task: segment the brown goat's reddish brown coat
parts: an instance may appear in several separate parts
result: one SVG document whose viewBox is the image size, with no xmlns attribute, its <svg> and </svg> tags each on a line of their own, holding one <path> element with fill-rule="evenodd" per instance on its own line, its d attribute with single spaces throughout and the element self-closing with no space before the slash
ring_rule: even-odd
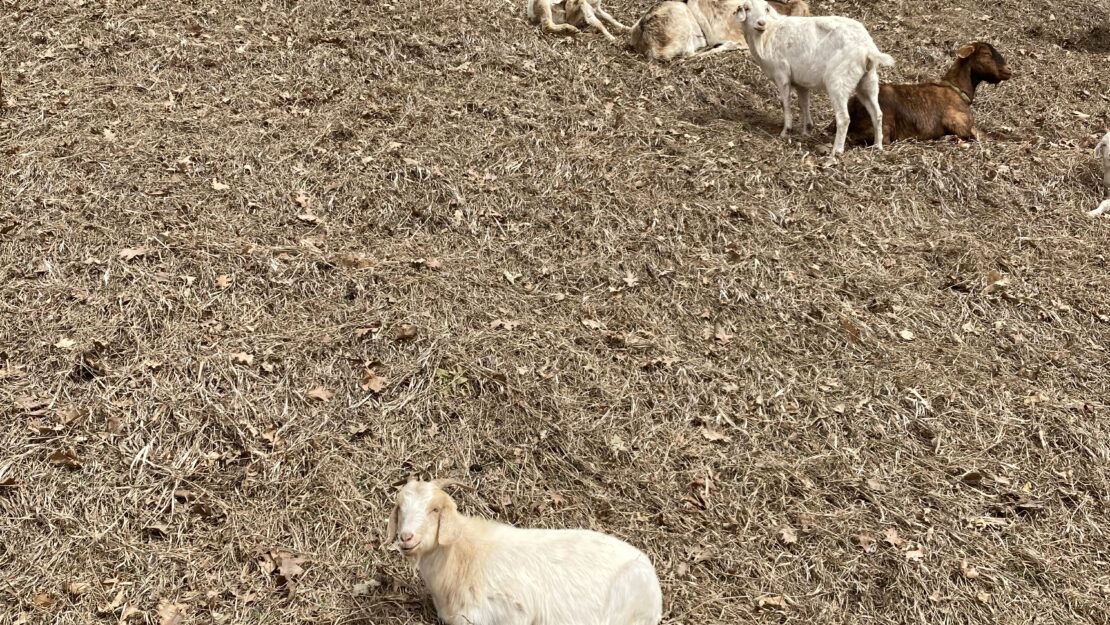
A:
<svg viewBox="0 0 1110 625">
<path fill-rule="evenodd" d="M 956 61 L 940 82 L 915 84 L 884 84 L 880 86 L 879 101 L 883 116 L 884 143 L 905 139 L 933 140 L 950 134 L 966 140 L 975 140 L 974 117 L 971 107 L 977 86 L 982 82 L 996 84 L 1011 77 L 1011 72 L 1001 54 L 989 43 L 975 42 L 964 46 L 958 51 Z M 854 143 L 867 143 L 873 136 L 871 120 L 865 108 L 855 97 L 849 103 L 850 122 L 848 139 Z"/>
</svg>

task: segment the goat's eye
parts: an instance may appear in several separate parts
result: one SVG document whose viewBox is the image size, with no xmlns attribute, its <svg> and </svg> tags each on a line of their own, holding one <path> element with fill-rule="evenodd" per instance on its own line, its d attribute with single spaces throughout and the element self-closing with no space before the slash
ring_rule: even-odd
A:
<svg viewBox="0 0 1110 625">
<path fill-rule="evenodd" d="M 435 514 L 439 513 L 439 509 L 438 507 L 432 509 L 432 513 Z"/>
</svg>

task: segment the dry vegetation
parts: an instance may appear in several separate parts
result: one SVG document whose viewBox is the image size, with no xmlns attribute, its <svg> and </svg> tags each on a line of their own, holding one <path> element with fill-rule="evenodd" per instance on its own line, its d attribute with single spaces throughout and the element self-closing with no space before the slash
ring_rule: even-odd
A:
<svg viewBox="0 0 1110 625">
<path fill-rule="evenodd" d="M 656 560 L 667 600 L 666 623 L 1110 623 L 1110 368 L 1110 222 L 1084 217 L 1102 196 L 1090 149 L 1110 123 L 1110 6 L 1104 1 L 1055 4 L 1053 19 L 1019 1 L 812 2 L 815 13 L 857 16 L 900 65 L 883 78 L 909 81 L 941 76 L 956 45 L 979 37 L 996 43 L 1015 71 L 1014 80 L 978 94 L 982 145 L 904 144 L 883 153 L 855 149 L 831 166 L 820 154 L 830 136 L 779 141 L 780 112 L 770 84 L 742 53 L 677 65 L 649 65 L 591 33 L 569 40 L 538 34 L 515 1 L 477 0 L 461 23 L 447 2 L 275 3 L 0 0 L 0 59 L 6 107 L 0 112 L 0 612 L 0 623 L 434 623 L 416 576 L 381 541 L 394 484 L 413 473 L 467 478 L 478 490 L 459 499 L 463 510 L 529 526 L 586 526 L 626 537 Z M 614 15 L 630 23 L 646 0 L 608 0 Z M 819 127 L 832 119 L 824 96 L 815 101 Z"/>
</svg>

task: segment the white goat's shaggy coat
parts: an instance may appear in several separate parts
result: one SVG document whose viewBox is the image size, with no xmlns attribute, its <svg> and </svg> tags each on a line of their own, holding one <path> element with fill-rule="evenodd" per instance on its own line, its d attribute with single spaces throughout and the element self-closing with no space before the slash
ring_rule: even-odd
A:
<svg viewBox="0 0 1110 625">
<path fill-rule="evenodd" d="M 1105 189 L 1104 191 L 1106 199 L 1095 209 L 1088 213 L 1092 216 L 1098 216 L 1110 212 L 1110 132 L 1108 132 L 1095 147 L 1095 156 L 1099 159 L 1103 172 L 1103 182 Z"/>
<path fill-rule="evenodd" d="M 445 482 L 410 482 L 400 490 L 387 530 L 390 540 L 395 536 L 404 556 L 414 559 L 420 574 L 430 592 L 440 619 L 449 625 L 657 625 L 662 616 L 662 595 L 655 569 L 644 553 L 619 539 L 588 530 L 523 529 L 488 520 L 460 515 L 453 500 L 440 488 Z"/>
<path fill-rule="evenodd" d="M 785 18 L 773 11 L 765 0 L 743 0 L 736 17 L 742 24 L 745 37 L 752 57 L 779 89 L 784 111 L 783 137 L 792 129 L 791 88 L 798 90 L 802 119 L 802 133 L 806 134 L 812 123 L 810 112 L 810 90 L 825 87 L 834 108 L 837 129 L 832 152 L 835 156 L 843 151 L 850 120 L 848 109 L 849 98 L 855 93 L 870 115 L 875 131 L 875 146 L 882 150 L 882 114 L 878 101 L 878 66 L 893 66 L 894 60 L 879 50 L 864 26 L 857 21 L 848 18 L 831 16 Z"/>
</svg>

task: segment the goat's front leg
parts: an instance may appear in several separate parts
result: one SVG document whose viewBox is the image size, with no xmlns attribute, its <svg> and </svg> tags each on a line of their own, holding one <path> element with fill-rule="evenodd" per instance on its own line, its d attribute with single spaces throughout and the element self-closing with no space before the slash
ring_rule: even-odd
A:
<svg viewBox="0 0 1110 625">
<path fill-rule="evenodd" d="M 809 134 L 810 129 L 813 125 L 810 109 L 810 90 L 807 88 L 797 87 L 799 99 L 800 109 L 802 117 L 802 129 L 801 133 L 803 136 Z"/>
<path fill-rule="evenodd" d="M 738 43 L 731 41 L 727 41 L 711 47 L 702 48 L 691 55 L 682 60 L 686 60 L 714 55 L 730 51 L 742 49 Z"/>
<path fill-rule="evenodd" d="M 783 82 L 778 85 L 782 102 L 784 118 L 783 127 L 780 137 L 787 137 L 792 128 L 791 93 L 791 86 L 789 82 Z"/>
<path fill-rule="evenodd" d="M 628 32 L 632 28 L 621 23 L 600 7 L 596 7 L 595 11 L 600 18 L 614 28 L 623 32 Z"/>
<path fill-rule="evenodd" d="M 550 0 L 535 0 L 535 7 L 539 12 L 539 21 L 545 31 L 556 34 L 571 35 L 580 32 L 578 28 L 570 24 L 565 23 L 557 24 L 554 22 Z"/>
</svg>

